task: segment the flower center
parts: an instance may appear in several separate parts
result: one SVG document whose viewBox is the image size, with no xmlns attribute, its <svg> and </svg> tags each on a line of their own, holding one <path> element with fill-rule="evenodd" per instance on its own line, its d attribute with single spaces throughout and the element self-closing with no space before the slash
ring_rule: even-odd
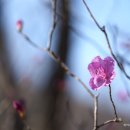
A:
<svg viewBox="0 0 130 130">
<path fill-rule="evenodd" d="M 105 73 L 103 68 L 101 67 L 97 69 L 96 72 L 97 76 L 99 76 L 103 78 L 104 80 L 106 77 L 106 73 Z"/>
</svg>

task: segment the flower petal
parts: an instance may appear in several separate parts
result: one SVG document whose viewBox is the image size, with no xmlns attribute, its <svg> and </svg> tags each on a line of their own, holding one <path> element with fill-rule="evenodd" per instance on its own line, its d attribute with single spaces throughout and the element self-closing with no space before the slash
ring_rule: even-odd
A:
<svg viewBox="0 0 130 130">
<path fill-rule="evenodd" d="M 105 85 L 106 84 L 106 80 L 103 78 L 99 76 L 98 76 L 94 78 L 94 84 L 99 88 Z"/>
<path fill-rule="evenodd" d="M 99 62 L 100 63 L 102 59 L 101 58 L 100 56 L 96 56 L 92 61 L 93 62 Z"/>
<path fill-rule="evenodd" d="M 105 72 L 107 75 L 107 79 L 109 80 L 113 80 L 115 76 L 114 67 L 114 60 L 110 57 L 106 57 L 104 60 L 104 68 Z"/>
<path fill-rule="evenodd" d="M 90 85 L 92 89 L 96 90 L 102 87 L 102 86 L 106 86 L 109 85 L 114 78 L 115 77 L 114 66 L 114 60 L 110 57 L 106 57 L 105 59 L 101 59 L 100 56 L 97 56 L 97 58 L 96 56 L 88 66 L 88 69 L 92 77 L 89 82 Z"/>
<path fill-rule="evenodd" d="M 98 88 L 94 83 L 94 78 L 91 78 L 89 82 L 90 87 L 94 90 L 97 90 Z"/>
<path fill-rule="evenodd" d="M 92 77 L 93 75 L 93 77 L 96 76 L 98 68 L 102 67 L 101 66 L 102 58 L 101 60 L 100 56 L 97 56 L 97 58 L 96 56 L 88 66 L 88 69 Z"/>
</svg>

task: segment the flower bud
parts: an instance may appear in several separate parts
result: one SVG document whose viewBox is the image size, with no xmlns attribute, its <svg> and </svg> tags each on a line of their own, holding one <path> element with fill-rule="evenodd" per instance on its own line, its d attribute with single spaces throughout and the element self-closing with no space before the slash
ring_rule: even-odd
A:
<svg viewBox="0 0 130 130">
<path fill-rule="evenodd" d="M 16 27 L 19 32 L 21 32 L 23 28 L 23 22 L 20 20 L 18 20 L 16 24 Z"/>
<path fill-rule="evenodd" d="M 12 104 L 14 109 L 17 111 L 20 118 L 23 119 L 25 118 L 25 104 L 23 100 L 14 100 Z"/>
</svg>

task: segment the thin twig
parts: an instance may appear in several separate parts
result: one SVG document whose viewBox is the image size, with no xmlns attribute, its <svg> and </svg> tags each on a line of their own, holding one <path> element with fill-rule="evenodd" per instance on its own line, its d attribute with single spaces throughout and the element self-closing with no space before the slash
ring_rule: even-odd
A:
<svg viewBox="0 0 130 130">
<path fill-rule="evenodd" d="M 123 121 L 119 118 L 117 120 L 116 118 L 112 120 L 108 120 L 104 122 L 104 123 L 97 126 L 97 129 L 99 129 L 99 128 L 109 124 L 115 122 L 115 123 L 119 123 Z"/>
<path fill-rule="evenodd" d="M 94 21 L 98 28 L 101 30 L 102 28 L 97 21 L 89 8 L 86 2 L 84 1 L 86 0 L 83 0 L 83 2 L 89 13 L 91 17 Z"/>
<path fill-rule="evenodd" d="M 88 5 L 85 1 L 86 0 L 82 0 L 85 6 L 91 17 L 101 32 L 103 32 L 103 33 L 105 36 L 107 43 L 109 49 L 111 54 L 115 60 L 117 64 L 120 69 L 129 80 L 130 80 L 130 77 L 126 72 L 123 65 L 119 62 L 114 53 L 112 50 L 112 47 L 111 47 L 107 32 L 105 26 L 100 26 L 99 22 L 97 21 L 90 9 Z"/>
<path fill-rule="evenodd" d="M 98 96 L 100 95 L 98 95 L 94 97 L 94 126 L 93 130 L 97 130 L 98 118 Z"/>
<path fill-rule="evenodd" d="M 60 57 L 55 54 L 56 53 L 47 48 L 43 48 L 39 46 L 37 45 L 39 44 L 34 43 L 27 35 L 22 32 L 19 33 L 23 35 L 22 36 L 26 39 L 24 40 L 27 40 L 29 44 L 38 49 L 47 53 L 52 59 L 58 63 L 65 72 L 67 74 L 71 77 L 78 81 L 84 88 L 89 94 L 93 99 L 94 97 L 94 95 L 86 85 L 77 75 L 70 71 L 66 64 L 60 59 Z"/>
<path fill-rule="evenodd" d="M 48 47 L 47 47 L 49 51 L 51 48 L 51 46 L 53 33 L 55 29 L 57 23 L 56 20 L 56 13 L 57 15 L 56 10 L 56 6 L 57 0 L 51 0 L 52 7 L 53 13 L 52 24 L 49 35 L 48 42 Z"/>
<path fill-rule="evenodd" d="M 118 118 L 118 117 L 116 109 L 114 102 L 112 98 L 111 86 L 109 84 L 109 92 L 110 98 L 114 111 L 114 113 L 117 120 Z"/>
<path fill-rule="evenodd" d="M 34 47 L 38 49 L 42 49 L 37 45 L 39 44 L 37 44 L 31 40 L 28 36 L 21 31 L 22 32 L 19 32 L 24 38 L 27 42 L 28 41 L 29 44 Z"/>
</svg>

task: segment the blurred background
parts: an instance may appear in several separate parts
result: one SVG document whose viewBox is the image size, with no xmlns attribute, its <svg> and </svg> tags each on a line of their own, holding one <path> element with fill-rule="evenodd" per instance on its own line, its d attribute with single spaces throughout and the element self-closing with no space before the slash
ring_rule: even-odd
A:
<svg viewBox="0 0 130 130">
<path fill-rule="evenodd" d="M 51 0 L 0 0 L 0 130 L 27 130 L 26 126 L 29 125 L 32 130 L 91 130 L 93 127 L 93 100 L 81 85 L 74 79 L 65 74 L 61 67 L 45 52 L 38 49 L 29 44 L 27 40 L 17 31 L 16 24 L 18 20 L 23 20 L 23 32 L 34 42 L 41 47 L 47 47 L 49 34 L 52 24 L 53 11 L 52 9 Z M 66 63 L 70 70 L 81 78 L 87 86 L 91 89 L 89 85 L 90 75 L 87 68 L 89 64 L 94 57 L 99 55 L 103 58 L 111 55 L 107 45 L 105 37 L 95 24 L 86 9 L 82 1 L 83 0 L 57 0 L 56 9 L 56 16 L 57 24 L 53 34 L 52 45 L 51 49 Z M 101 26 L 105 24 L 113 51 L 119 61 L 124 65 L 126 72 L 130 75 L 130 27 L 130 20 L 129 16 L 130 4 L 130 0 L 111 0 L 107 1 L 99 0 L 86 0 L 93 14 Z M 126 123 L 130 123 L 130 113 L 129 115 L 130 107 L 130 82 L 120 70 L 116 64 L 115 70 L 116 72 L 116 77 L 111 84 L 112 88 L 112 94 L 119 117 L 122 117 Z M 114 112 L 109 97 L 109 89 L 106 87 L 99 90 L 100 95 L 99 100 L 99 111 L 98 122 L 100 124 L 107 120 L 114 118 Z M 20 119 L 17 112 L 12 108 L 12 100 L 22 100 L 25 102 L 26 116 L 25 123 Z M 113 123 L 114 124 L 107 125 L 101 128 L 101 130 L 126 130 L 130 129 L 129 127 L 122 127 L 122 125 Z M 92 90 L 92 92 L 96 94 L 96 92 Z"/>
</svg>

